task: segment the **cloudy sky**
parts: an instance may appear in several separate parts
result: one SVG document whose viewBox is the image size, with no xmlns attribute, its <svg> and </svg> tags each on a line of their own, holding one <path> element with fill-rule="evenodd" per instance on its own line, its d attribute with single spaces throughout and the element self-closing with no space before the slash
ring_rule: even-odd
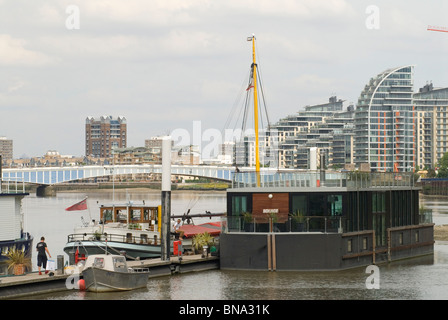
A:
<svg viewBox="0 0 448 320">
<path fill-rule="evenodd" d="M 361 91 L 370 78 L 389 68 L 413 64 L 415 68 L 414 91 L 431 80 L 435 87 L 448 86 L 448 33 L 427 31 L 428 25 L 447 27 L 448 2 L 444 0 L 413 1 L 345 0 L 35 0 L 0 0 L 0 135 L 14 140 L 14 157 L 43 155 L 47 150 L 56 150 L 63 154 L 84 155 L 84 126 L 86 116 L 98 117 L 102 115 L 126 116 L 128 125 L 128 146 L 142 146 L 147 138 L 168 133 L 179 127 L 191 132 L 194 121 L 201 121 L 202 130 L 209 128 L 222 130 L 246 83 L 252 57 L 251 44 L 245 39 L 254 33 L 257 40 L 257 54 L 271 123 L 300 110 L 306 105 L 324 103 L 332 95 L 355 104 Z M 79 8 L 79 20 L 72 8 Z"/>
</svg>

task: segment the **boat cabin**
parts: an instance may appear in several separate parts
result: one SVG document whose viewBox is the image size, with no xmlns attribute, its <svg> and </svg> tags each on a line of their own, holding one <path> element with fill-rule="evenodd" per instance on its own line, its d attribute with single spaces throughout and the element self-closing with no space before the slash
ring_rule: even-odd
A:
<svg viewBox="0 0 448 320">
<path fill-rule="evenodd" d="M 91 255 L 87 257 L 86 262 L 83 268 L 85 269 L 89 267 L 93 267 L 112 271 L 117 272 L 128 272 L 127 262 L 124 256 L 120 255 L 100 254 L 96 255 Z"/>
<path fill-rule="evenodd" d="M 115 223 L 115 222 L 127 224 L 131 229 L 142 230 L 158 231 L 158 221 L 160 221 L 161 210 L 160 206 L 151 206 L 127 204 L 125 205 L 101 205 L 100 210 L 100 220 L 104 223 Z"/>
</svg>

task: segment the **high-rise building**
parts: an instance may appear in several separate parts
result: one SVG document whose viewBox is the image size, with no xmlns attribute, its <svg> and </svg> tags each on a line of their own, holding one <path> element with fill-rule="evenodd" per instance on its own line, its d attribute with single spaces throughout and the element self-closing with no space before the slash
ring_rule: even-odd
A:
<svg viewBox="0 0 448 320">
<path fill-rule="evenodd" d="M 448 150 L 448 92 L 448 88 L 434 88 L 432 84 L 428 84 L 418 90 L 420 91 L 414 94 L 413 98 L 416 111 L 416 163 L 420 169 L 434 169 L 436 164 Z"/>
<path fill-rule="evenodd" d="M 102 158 L 112 157 L 112 149 L 117 148 L 125 148 L 127 145 L 127 131 L 126 118 L 120 116 L 116 118 L 109 116 L 101 116 L 100 118 L 88 117 L 86 119 L 85 135 L 86 141 L 86 156 L 90 156 Z"/>
<path fill-rule="evenodd" d="M 354 119 L 355 129 L 355 163 L 359 166 L 364 163 L 369 163 L 372 171 L 391 171 L 395 172 L 410 171 L 415 168 L 415 111 L 412 100 L 413 96 L 413 66 L 404 66 L 397 68 L 389 69 L 370 79 L 359 97 Z"/>
<path fill-rule="evenodd" d="M 2 160 L 4 161 L 13 159 L 13 140 L 8 139 L 5 137 L 0 137 L 0 155 L 2 155 Z"/>
</svg>

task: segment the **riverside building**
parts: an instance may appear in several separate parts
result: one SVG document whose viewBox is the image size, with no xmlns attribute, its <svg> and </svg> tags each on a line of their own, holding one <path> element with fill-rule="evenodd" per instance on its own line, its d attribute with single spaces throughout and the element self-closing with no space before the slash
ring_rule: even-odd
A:
<svg viewBox="0 0 448 320">
<path fill-rule="evenodd" d="M 447 126 L 448 112 L 448 88 L 434 88 L 432 84 L 428 84 L 418 90 L 420 91 L 414 94 L 413 98 L 416 111 L 416 163 L 420 169 L 434 169 L 437 162 L 448 150 L 447 141 L 448 143 L 448 130 Z"/>
<path fill-rule="evenodd" d="M 85 136 L 86 140 L 86 156 L 91 156 L 99 158 L 106 158 L 112 156 L 112 149 L 117 148 L 126 148 L 127 144 L 127 129 L 126 118 L 121 116 L 114 118 L 111 116 L 102 116 L 98 118 L 90 117 L 86 118 Z"/>
<path fill-rule="evenodd" d="M 355 113 L 355 149 L 355 163 L 359 166 L 364 163 L 369 163 L 372 171 L 395 172 L 412 171 L 415 167 L 415 109 L 413 105 L 413 66 L 405 66 L 386 70 L 370 80 L 360 95 Z"/>
</svg>

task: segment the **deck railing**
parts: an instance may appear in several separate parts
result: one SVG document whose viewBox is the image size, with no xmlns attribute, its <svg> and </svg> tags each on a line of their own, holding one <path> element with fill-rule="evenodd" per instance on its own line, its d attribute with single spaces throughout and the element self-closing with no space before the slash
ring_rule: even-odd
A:
<svg viewBox="0 0 448 320">
<path fill-rule="evenodd" d="M 126 235 L 118 234 L 109 234 L 105 233 L 101 234 L 97 233 L 80 233 L 78 234 L 72 234 L 68 235 L 67 242 L 88 241 L 95 241 L 104 243 L 111 242 L 133 243 L 153 245 L 160 245 L 160 239 L 147 237 L 145 234 L 139 235 L 135 235 L 131 233 Z"/>
<path fill-rule="evenodd" d="M 304 171 L 284 172 L 278 171 L 257 173 L 252 171 L 250 172 L 238 172 L 234 174 L 232 181 L 232 188 L 236 189 L 241 188 L 253 188 L 257 187 L 268 188 L 302 188 L 325 187 L 342 187 L 358 189 L 360 188 L 409 187 L 414 187 L 417 178 L 415 174 L 411 172 L 402 172 L 398 173 L 390 172 L 347 172 L 325 171 L 314 172 Z"/>
<path fill-rule="evenodd" d="M 25 184 L 22 178 L 7 178 L 9 179 L 4 179 L 0 180 L 0 193 L 10 194 L 25 193 Z"/>
<path fill-rule="evenodd" d="M 335 233 L 342 233 L 345 218 L 341 217 L 315 216 L 297 217 L 289 217 L 285 222 L 277 222 L 274 218 L 262 219 L 258 219 L 254 218 L 247 221 L 244 217 L 237 216 L 235 217 L 227 217 L 222 224 L 222 232 L 228 233 L 229 232 L 312 232 Z"/>
<path fill-rule="evenodd" d="M 275 218 L 254 218 L 248 219 L 243 216 L 233 216 L 223 217 L 221 223 L 223 233 L 242 232 L 311 232 L 334 233 L 356 232 L 363 231 L 363 229 L 355 230 L 352 221 L 343 216 L 302 216 L 298 217 L 289 215 L 286 221 L 277 222 Z M 419 211 L 419 220 L 416 224 L 421 225 L 433 223 L 432 214 L 432 209 L 425 209 Z"/>
</svg>

